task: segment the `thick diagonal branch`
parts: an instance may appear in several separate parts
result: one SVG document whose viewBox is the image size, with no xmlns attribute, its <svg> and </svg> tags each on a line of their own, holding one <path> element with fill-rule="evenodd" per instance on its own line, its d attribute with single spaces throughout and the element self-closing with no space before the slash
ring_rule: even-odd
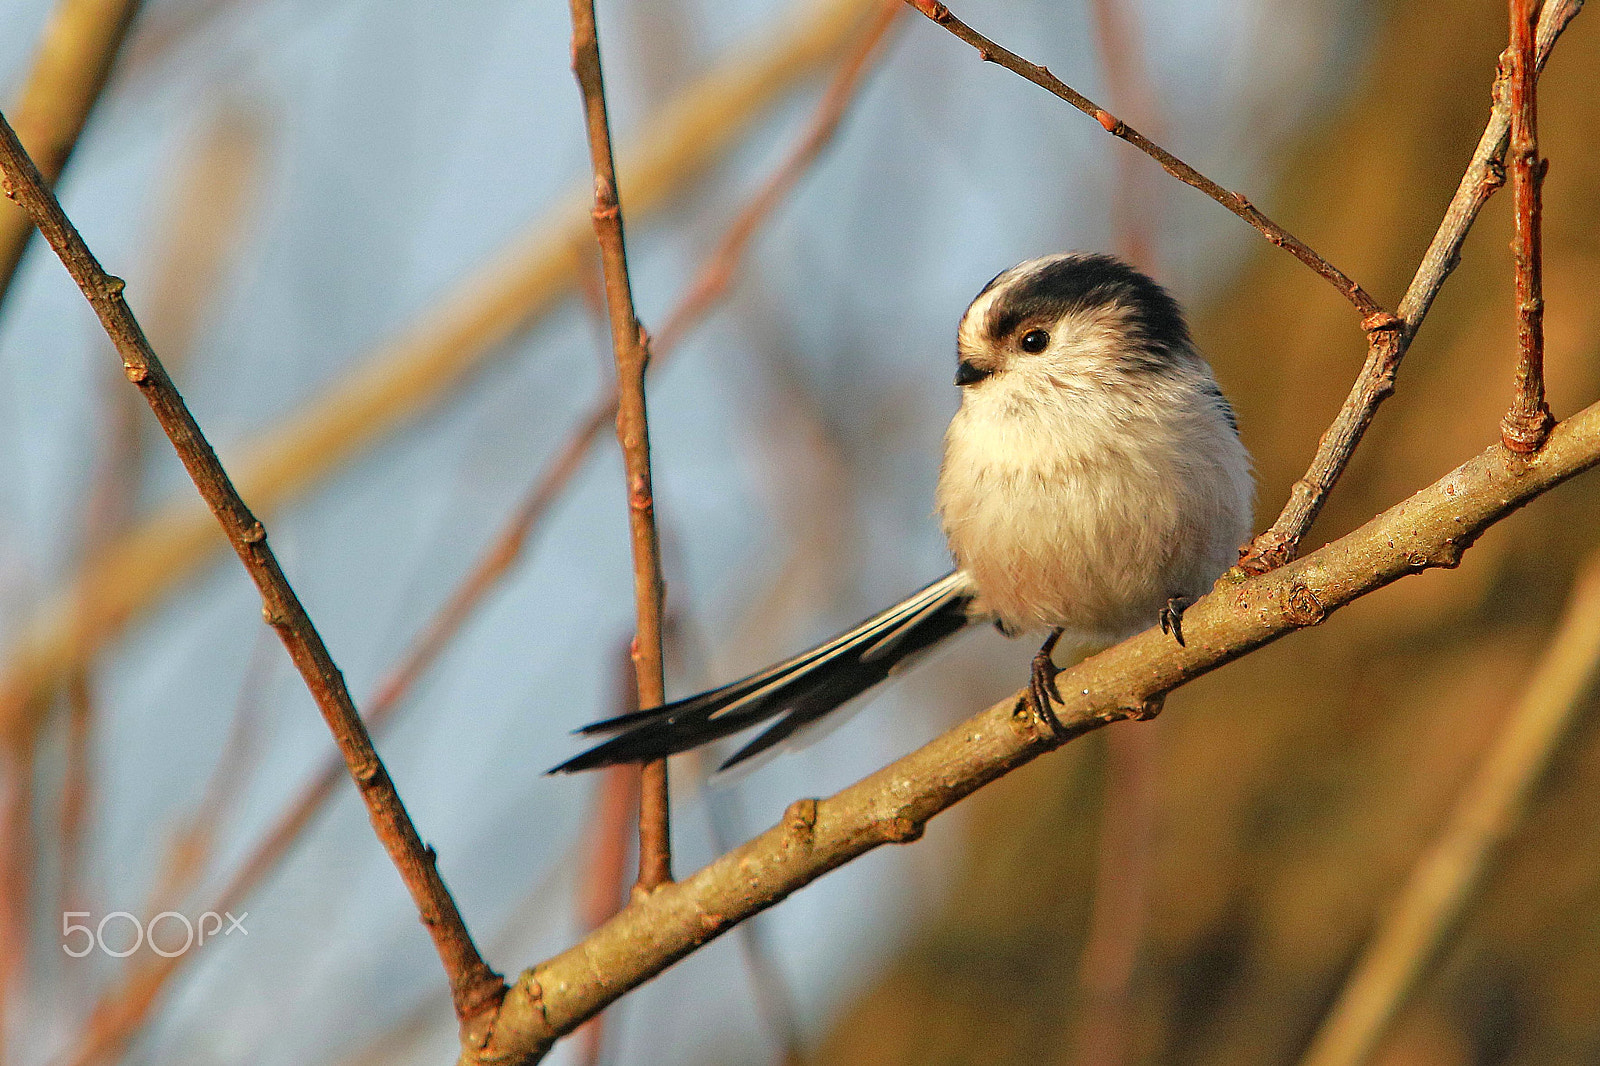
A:
<svg viewBox="0 0 1600 1066">
<path fill-rule="evenodd" d="M 125 302 L 122 281 L 105 272 L 68 219 L 4 117 L 0 115 L 0 166 L 6 193 L 27 212 L 89 300 L 120 356 L 128 379 L 137 385 L 258 589 L 266 621 L 277 631 L 324 717 L 368 809 L 374 829 L 408 889 L 446 970 L 456 1011 L 464 1027 L 497 1006 L 506 986 L 479 954 L 437 868 L 435 851 L 422 842 L 359 716 L 339 670 L 268 546 L 266 531 L 242 500 Z"/>
<path fill-rule="evenodd" d="M 486 1043 L 463 1051 L 462 1066 L 537 1062 L 554 1041 L 624 994 L 738 923 L 875 847 L 917 839 L 927 821 L 984 785 L 1063 743 L 1030 712 L 1020 691 L 973 717 L 917 751 L 826 800 L 798 800 L 779 824 L 680 882 L 642 896 L 578 945 L 522 974 L 507 995 Z M 1557 426 L 1543 450 L 1525 459 L 1495 445 L 1354 532 L 1289 565 L 1262 576 L 1231 573 L 1185 614 L 1186 646 L 1153 631 L 1141 634 L 1062 673 L 1057 683 L 1067 699 L 1055 711 L 1071 739 L 1116 721 L 1145 716 L 1168 691 L 1296 630 L 1319 624 L 1333 611 L 1408 574 L 1457 565 L 1464 551 L 1485 529 L 1540 494 L 1600 462 L 1600 404 Z"/>
</svg>

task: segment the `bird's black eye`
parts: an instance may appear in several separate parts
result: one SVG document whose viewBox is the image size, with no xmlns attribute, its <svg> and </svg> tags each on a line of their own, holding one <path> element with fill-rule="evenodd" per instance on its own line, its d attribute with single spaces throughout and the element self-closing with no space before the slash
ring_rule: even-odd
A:
<svg viewBox="0 0 1600 1066">
<path fill-rule="evenodd" d="M 1049 335 L 1045 330 L 1033 329 L 1023 335 L 1020 341 L 1020 346 L 1023 351 L 1029 353 L 1036 353 L 1041 352 L 1049 345 Z"/>
</svg>

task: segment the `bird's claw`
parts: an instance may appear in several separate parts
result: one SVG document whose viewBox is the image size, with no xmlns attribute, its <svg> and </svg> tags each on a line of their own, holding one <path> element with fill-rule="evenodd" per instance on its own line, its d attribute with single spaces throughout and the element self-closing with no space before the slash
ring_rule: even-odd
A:
<svg viewBox="0 0 1600 1066">
<path fill-rule="evenodd" d="M 1067 731 L 1054 712 L 1051 704 L 1063 702 L 1055 679 L 1063 670 L 1055 664 L 1052 658 L 1054 646 L 1060 634 L 1058 630 L 1037 652 L 1032 661 L 1029 689 L 1029 698 L 1035 715 L 1048 726 L 1057 737 L 1064 737 Z"/>
<path fill-rule="evenodd" d="M 1189 598 L 1182 596 L 1174 596 L 1169 598 L 1159 613 L 1159 621 L 1162 632 L 1171 634 L 1180 646 L 1186 646 L 1182 630 L 1182 620 L 1184 612 L 1193 603 Z"/>
</svg>

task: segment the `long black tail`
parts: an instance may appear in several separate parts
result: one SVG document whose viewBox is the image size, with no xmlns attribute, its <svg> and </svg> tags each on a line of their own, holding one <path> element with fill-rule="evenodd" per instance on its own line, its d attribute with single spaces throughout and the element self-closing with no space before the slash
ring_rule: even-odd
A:
<svg viewBox="0 0 1600 1066">
<path fill-rule="evenodd" d="M 587 735 L 618 734 L 553 769 L 552 773 L 581 771 L 614 764 L 646 761 L 681 752 L 733 734 L 782 714 L 781 718 L 721 764 L 723 770 L 763 752 L 888 677 L 899 665 L 965 627 L 974 618 L 969 611 L 973 596 L 968 579 L 956 571 L 823 645 L 726 686 L 657 707 L 594 723 L 578 731 Z"/>
</svg>

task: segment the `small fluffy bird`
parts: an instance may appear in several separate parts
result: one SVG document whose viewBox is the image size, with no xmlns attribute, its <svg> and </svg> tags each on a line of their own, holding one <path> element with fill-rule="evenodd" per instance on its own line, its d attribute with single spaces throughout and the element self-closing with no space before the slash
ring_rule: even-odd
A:
<svg viewBox="0 0 1600 1066">
<path fill-rule="evenodd" d="M 1182 611 L 1230 566 L 1250 531 L 1254 491 L 1250 459 L 1239 438 L 1234 413 L 1191 339 L 1181 307 L 1159 284 L 1116 258 L 1100 254 L 1066 253 L 1024 262 L 992 278 L 968 307 L 957 330 L 957 372 L 962 401 L 945 434 L 936 505 L 956 567 L 955 571 L 819 647 L 730 684 L 696 696 L 588 725 L 580 733 L 613 736 L 551 771 L 568 772 L 664 757 L 778 719 L 724 762 L 723 770 L 761 753 L 888 677 L 913 657 L 974 623 L 991 622 L 1009 636 L 1046 629 L 1049 635 L 1033 661 L 1031 696 L 1036 714 L 1059 729 L 1049 705 L 1058 671 L 1050 655 L 1064 634 L 1080 642 L 1112 643 L 1158 623 L 1182 644 Z"/>
</svg>

